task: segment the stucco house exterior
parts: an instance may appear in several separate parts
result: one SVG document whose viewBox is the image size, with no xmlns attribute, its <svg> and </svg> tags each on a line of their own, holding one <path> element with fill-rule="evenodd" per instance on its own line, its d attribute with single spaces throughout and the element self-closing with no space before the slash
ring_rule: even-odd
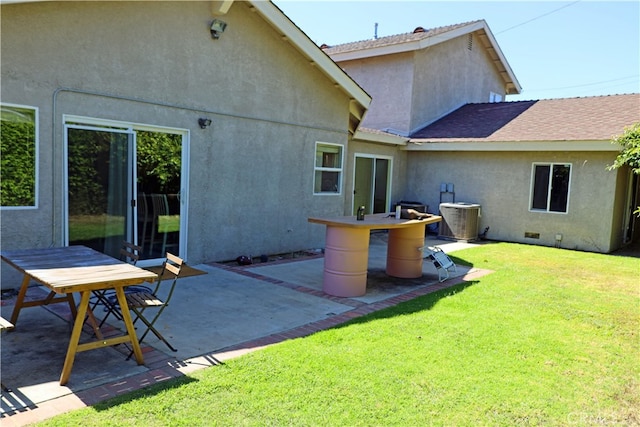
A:
<svg viewBox="0 0 640 427">
<path fill-rule="evenodd" d="M 362 204 L 372 211 L 381 212 L 401 200 L 417 201 L 437 213 L 441 202 L 464 202 L 480 205 L 479 233 L 489 227 L 486 238 L 607 253 L 639 239 L 640 224 L 632 212 L 640 199 L 638 179 L 628 168 L 611 171 L 607 169 L 621 148 L 610 142 L 613 137 L 622 133 L 625 127 L 640 121 L 640 94 L 599 97 L 519 102 L 502 102 L 507 95 L 520 93 L 521 87 L 485 22 L 483 20 L 432 29 L 417 28 L 409 33 L 334 46 L 323 45 L 323 50 L 373 97 L 370 108 L 349 147 L 351 201 L 347 200 L 344 214 L 351 214 Z"/>
<path fill-rule="evenodd" d="M 430 125 L 414 133 L 405 149 L 408 154 L 407 174 L 415 178 L 407 181 L 406 197 L 417 198 L 437 207 L 439 201 L 439 182 L 453 183 L 457 201 L 481 204 L 480 232 L 490 226 L 487 236 L 492 239 L 607 253 L 640 239 L 640 220 L 632 214 L 640 199 L 638 176 L 631 173 L 630 168 L 608 171 L 621 147 L 610 142 L 613 137 L 622 133 L 625 127 L 640 121 L 640 94 L 495 103 L 468 104 Z"/>
<path fill-rule="evenodd" d="M 455 183 L 457 200 L 482 204 L 481 228 L 490 226 L 489 238 L 551 245 L 561 233 L 561 247 L 608 252 L 625 243 L 629 221 L 626 207 L 636 186 L 628 170 L 605 171 L 618 149 L 608 144 L 609 132 L 640 117 L 636 94 L 606 105 L 617 119 L 599 133 L 574 136 L 555 134 L 541 140 L 505 132 L 504 140 L 492 141 L 492 134 L 467 138 L 456 120 L 483 114 L 485 106 L 511 111 L 523 104 L 528 115 L 541 109 L 536 127 L 553 118 L 545 108 L 552 103 L 492 103 L 522 90 L 484 20 L 333 47 L 318 47 L 272 3 L 264 1 L 76 2 L 2 1 L 1 10 L 2 197 L 0 243 L 3 250 L 84 244 L 113 255 L 123 238 L 143 244 L 143 266 L 156 263 L 166 249 L 177 253 L 190 264 L 324 247 L 324 228 L 307 222 L 307 217 L 352 214 L 357 206 L 365 205 L 368 212 L 385 212 L 401 199 L 422 201 L 437 211 L 440 183 Z M 537 165 L 570 165 L 568 212 L 539 212 L 528 203 Z M 2 268 L 2 288 L 18 285 L 12 269 Z M 493 130 L 510 129 L 507 121 Z M 533 242 L 524 233 L 540 234 Z M 618 116 L 624 105 L 631 114 Z M 433 133 L 442 128 L 452 131 L 446 134 Z"/>
<path fill-rule="evenodd" d="M 365 205 L 370 212 L 382 212 L 406 196 L 406 186 L 413 178 L 407 175 L 407 153 L 402 150 L 411 134 L 467 103 L 503 100 L 506 95 L 520 93 L 521 87 L 485 21 L 481 20 L 466 23 L 429 29 L 419 27 L 408 33 L 332 46 L 322 45 L 323 51 L 328 55 L 372 96 L 372 101 L 359 130 L 349 145 L 348 168 L 354 172 L 347 177 L 348 193 L 345 214 L 353 214 L 358 206 Z"/>
<path fill-rule="evenodd" d="M 1 3 L 1 89 L 3 144 L 9 141 L 10 130 L 22 134 L 22 148 L 3 147 L 3 187 L 16 186 L 11 194 L 2 194 L 1 246 L 4 250 L 86 244 L 113 255 L 123 238 L 145 244 L 142 264 L 157 262 L 165 249 L 177 253 L 190 263 L 234 259 L 240 255 L 272 254 L 323 246 L 325 231 L 306 222 L 309 214 L 340 215 L 344 208 L 344 159 L 351 135 L 355 132 L 369 104 L 371 97 L 332 61 L 271 2 L 208 1 L 138 2 L 10 2 Z M 2 267 L 2 287 L 20 284 L 7 278 L 12 269 Z M 16 169 L 26 170 L 31 179 L 22 181 Z"/>
</svg>

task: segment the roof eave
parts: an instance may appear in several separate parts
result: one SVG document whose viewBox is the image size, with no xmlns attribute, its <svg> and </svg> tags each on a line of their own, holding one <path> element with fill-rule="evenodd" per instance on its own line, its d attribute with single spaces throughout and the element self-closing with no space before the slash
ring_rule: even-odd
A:
<svg viewBox="0 0 640 427">
<path fill-rule="evenodd" d="M 332 81 L 336 87 L 341 89 L 350 97 L 349 112 L 349 133 L 354 134 L 371 102 L 371 97 L 359 86 L 330 58 L 317 46 L 278 8 L 271 1 L 257 0 L 247 1 L 251 10 L 260 14 L 264 20 L 280 33 L 281 37 L 288 42 L 309 60 L 310 64 L 317 67 Z M 212 15 L 225 15 L 232 6 L 235 0 L 213 0 L 210 5 Z M 0 0 L 1 4 L 16 3 L 23 3 L 42 0 Z"/>
<path fill-rule="evenodd" d="M 407 145 L 401 149 L 408 151 L 427 151 L 431 152 L 456 151 L 464 151 L 471 152 L 488 151 L 495 152 L 499 151 L 508 152 L 540 151 L 551 152 L 619 152 L 621 147 L 608 140 L 559 140 L 537 141 L 490 141 L 468 140 L 464 141 L 458 140 L 441 141 L 426 139 L 411 139 Z"/>
<path fill-rule="evenodd" d="M 350 98 L 349 113 L 349 132 L 354 135 L 371 102 L 371 97 L 328 56 L 314 43 L 279 9 L 270 1 L 252 0 L 248 2 L 253 10 L 261 15 L 263 19 L 278 31 L 283 39 L 287 41 L 315 66 L 327 76 L 334 84 L 338 88 L 342 89 Z"/>
<path fill-rule="evenodd" d="M 353 139 L 365 142 L 375 143 L 379 144 L 399 146 L 405 146 L 409 140 L 408 138 L 391 134 L 376 132 L 375 133 L 366 131 L 358 130 L 354 135 Z"/>
<path fill-rule="evenodd" d="M 521 93 L 522 89 L 517 79 L 487 24 L 485 20 L 479 20 L 443 33 L 438 34 L 418 40 L 399 42 L 395 44 L 377 47 L 373 47 L 329 54 L 334 61 L 339 62 L 413 51 L 427 48 L 477 31 L 484 46 L 501 76 L 505 82 L 505 90 L 506 94 L 517 94 Z"/>
<path fill-rule="evenodd" d="M 480 31 L 479 36 L 498 71 L 501 75 L 505 82 L 505 90 L 507 95 L 512 94 L 521 94 L 522 88 L 502 51 L 501 50 L 490 29 L 484 20 L 477 24 L 481 23 L 482 27 L 477 29 Z"/>
</svg>

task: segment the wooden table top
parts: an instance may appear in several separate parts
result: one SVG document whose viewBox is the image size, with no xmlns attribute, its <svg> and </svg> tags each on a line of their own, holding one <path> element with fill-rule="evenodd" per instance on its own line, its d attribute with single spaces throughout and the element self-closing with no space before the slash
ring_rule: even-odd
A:
<svg viewBox="0 0 640 427">
<path fill-rule="evenodd" d="M 158 276 L 154 273 L 126 263 L 84 246 L 71 246 L 69 247 L 7 251 L 0 252 L 1 258 L 10 265 L 57 293 L 66 293 L 113 288 L 154 281 Z"/>
<path fill-rule="evenodd" d="M 395 213 L 382 213 L 380 214 L 369 214 L 365 216 L 364 220 L 357 220 L 355 216 L 331 217 L 309 217 L 308 222 L 341 227 L 356 228 L 379 229 L 387 229 L 408 227 L 421 224 L 430 224 L 442 221 L 442 216 L 432 215 L 421 220 L 415 219 L 395 219 Z"/>
</svg>

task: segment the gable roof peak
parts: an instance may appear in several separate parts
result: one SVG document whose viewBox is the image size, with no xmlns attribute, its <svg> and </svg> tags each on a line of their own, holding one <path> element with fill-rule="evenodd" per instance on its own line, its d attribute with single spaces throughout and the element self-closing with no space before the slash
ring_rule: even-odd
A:
<svg viewBox="0 0 640 427">
<path fill-rule="evenodd" d="M 377 37 L 330 46 L 325 44 L 321 46 L 329 55 L 333 54 L 380 47 L 418 41 L 442 34 L 474 24 L 482 23 L 485 27 L 487 23 L 483 20 L 475 20 L 462 23 L 437 27 L 427 29 L 421 26 L 416 27 L 413 31 L 409 32 L 381 37 Z"/>
</svg>

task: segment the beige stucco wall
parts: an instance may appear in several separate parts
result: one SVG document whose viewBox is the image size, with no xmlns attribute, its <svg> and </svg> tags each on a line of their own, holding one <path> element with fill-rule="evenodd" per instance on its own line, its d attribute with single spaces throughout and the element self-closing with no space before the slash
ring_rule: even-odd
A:
<svg viewBox="0 0 640 427">
<path fill-rule="evenodd" d="M 504 101 L 505 91 L 504 82 L 476 34 L 472 33 L 415 52 L 415 66 L 417 71 L 415 75 L 414 88 L 409 128 L 411 132 L 418 130 L 467 103 L 480 103 L 489 102 L 491 92 L 501 95 Z M 473 38 L 469 46 L 469 36 Z"/>
<path fill-rule="evenodd" d="M 412 94 L 414 90 L 414 65 L 412 52 L 395 54 L 348 61 L 338 63 L 372 98 L 370 106 L 362 123 L 363 127 L 389 131 L 393 133 L 404 133 L 409 129 L 411 117 Z"/>
<path fill-rule="evenodd" d="M 211 15 L 210 2 L 143 2 L 111 3 L 89 2 L 42 3 L 1 5 L 2 102 L 39 107 L 39 208 L 2 211 L 1 242 L 3 249 L 57 246 L 62 244 L 63 158 L 63 114 L 70 114 L 180 129 L 189 134 L 189 178 L 188 241 L 185 257 L 190 264 L 229 259 L 244 254 L 276 253 L 323 246 L 324 228 L 307 223 L 308 214 L 333 215 L 343 213 L 344 195 L 313 197 L 313 172 L 316 140 L 347 145 L 348 97 L 245 4 L 237 1 L 223 18 L 229 26 L 219 40 L 212 40 L 209 30 Z M 197 124 L 198 117 L 209 117 L 214 123 L 203 131 Z"/>
<path fill-rule="evenodd" d="M 476 35 L 473 34 L 472 50 L 468 50 L 468 36 L 466 35 L 416 51 L 399 53 L 375 57 L 340 62 L 339 65 L 372 96 L 372 102 L 361 126 L 407 135 L 421 128 L 467 103 L 489 102 L 490 91 L 505 96 L 504 83 Z"/>
<path fill-rule="evenodd" d="M 479 203 L 481 207 L 480 232 L 490 226 L 487 238 L 495 240 L 554 246 L 556 233 L 562 235 L 561 248 L 601 252 L 608 252 L 620 246 L 620 241 L 612 242 L 613 227 L 612 218 L 618 213 L 613 201 L 619 172 L 606 170 L 606 166 L 612 163 L 615 154 L 591 152 L 580 153 L 568 152 L 410 152 L 408 158 L 407 197 L 425 202 L 433 208 L 440 204 L 440 183 L 454 183 L 455 202 Z M 559 162 L 572 164 L 568 214 L 534 212 L 529 210 L 532 162 Z M 524 238 L 525 232 L 540 233 L 540 239 Z M 443 201 L 451 202 L 451 194 L 443 195 Z"/>
</svg>

